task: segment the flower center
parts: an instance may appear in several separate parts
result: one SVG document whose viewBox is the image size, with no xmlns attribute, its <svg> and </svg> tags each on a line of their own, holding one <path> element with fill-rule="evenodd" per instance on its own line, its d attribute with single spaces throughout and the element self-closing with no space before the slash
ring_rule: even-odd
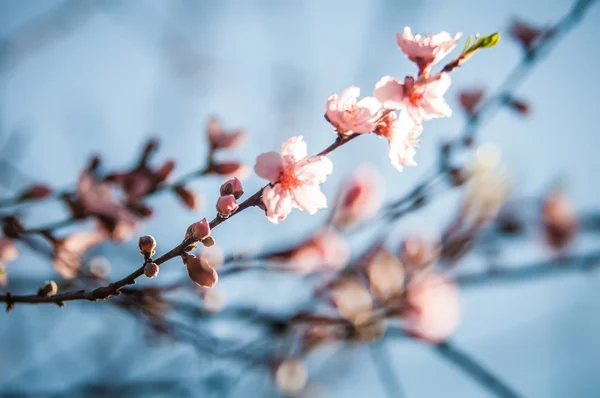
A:
<svg viewBox="0 0 600 398">
<path fill-rule="evenodd" d="M 283 188 L 289 191 L 299 187 L 301 184 L 300 180 L 297 177 L 293 168 L 287 168 L 279 175 L 279 182 Z"/>
<path fill-rule="evenodd" d="M 343 117 L 345 120 L 352 121 L 356 118 L 356 107 L 357 106 L 353 105 L 351 107 L 345 110 L 344 109 Z"/>
<path fill-rule="evenodd" d="M 423 97 L 423 94 L 415 91 L 414 90 L 410 93 L 409 98 L 410 103 L 414 105 L 414 106 L 418 106 L 421 101 Z"/>
</svg>

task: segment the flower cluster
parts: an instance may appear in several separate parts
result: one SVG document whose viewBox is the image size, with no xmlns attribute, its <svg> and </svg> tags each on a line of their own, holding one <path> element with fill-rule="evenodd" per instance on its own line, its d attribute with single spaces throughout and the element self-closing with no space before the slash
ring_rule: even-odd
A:
<svg viewBox="0 0 600 398">
<path fill-rule="evenodd" d="M 452 37 L 447 31 L 431 36 L 414 35 L 407 26 L 402 35 L 397 33 L 397 44 L 411 61 L 417 64 L 418 76 L 408 76 L 401 81 L 391 76 L 383 76 L 376 85 L 372 96 L 359 99 L 360 89 L 352 85 L 338 94 L 333 94 L 327 98 L 325 117 L 338 135 L 338 142 L 343 142 L 354 136 L 367 133 L 374 133 L 389 140 L 389 155 L 392 165 L 401 172 L 405 166 L 417 166 L 414 158 L 422 130 L 423 121 L 451 116 L 452 111 L 443 97 L 452 82 L 448 72 L 432 73 L 430 69 L 452 51 L 461 37 L 460 33 Z M 256 173 L 269 181 L 262 194 L 262 200 L 268 220 L 274 223 L 284 220 L 294 207 L 312 214 L 319 209 L 327 207 L 327 202 L 319 186 L 332 171 L 332 163 L 324 156 L 307 157 L 306 145 L 301 137 L 294 137 L 282 144 L 280 154 L 273 152 L 264 153 L 257 158 L 255 168 Z"/>
</svg>

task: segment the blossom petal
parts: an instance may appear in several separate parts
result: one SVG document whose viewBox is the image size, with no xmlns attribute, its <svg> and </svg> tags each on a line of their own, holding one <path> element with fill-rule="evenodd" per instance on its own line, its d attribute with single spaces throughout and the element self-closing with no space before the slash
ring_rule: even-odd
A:
<svg viewBox="0 0 600 398">
<path fill-rule="evenodd" d="M 312 157 L 304 159 L 295 165 L 296 173 L 297 178 L 303 182 L 313 184 L 319 184 L 326 181 L 327 176 L 331 174 L 333 170 L 333 165 L 330 159 L 324 156 L 312 156 Z"/>
<path fill-rule="evenodd" d="M 295 207 L 304 211 L 311 215 L 315 214 L 320 209 L 327 208 L 327 198 L 321 191 L 320 187 L 317 185 L 303 185 L 293 190 L 294 207 Z"/>
<path fill-rule="evenodd" d="M 381 102 L 384 107 L 388 109 L 397 110 L 403 108 L 404 87 L 398 80 L 390 76 L 384 76 L 376 85 L 373 95 L 377 100 Z"/>
<path fill-rule="evenodd" d="M 268 152 L 262 154 L 257 157 L 254 169 L 255 169 L 256 174 L 262 178 L 269 180 L 271 183 L 275 183 L 278 179 L 280 174 L 283 169 L 283 160 L 280 154 L 276 152 Z"/>
<path fill-rule="evenodd" d="M 307 144 L 303 140 L 303 136 L 294 136 L 284 142 L 281 146 L 281 156 L 295 162 L 307 157 Z"/>
<path fill-rule="evenodd" d="M 274 186 L 265 187 L 262 193 L 262 200 L 266 208 L 266 215 L 268 220 L 273 223 L 277 224 L 281 221 L 284 220 L 291 211 L 293 207 L 293 202 L 289 191 L 285 190 L 279 183 Z"/>
</svg>

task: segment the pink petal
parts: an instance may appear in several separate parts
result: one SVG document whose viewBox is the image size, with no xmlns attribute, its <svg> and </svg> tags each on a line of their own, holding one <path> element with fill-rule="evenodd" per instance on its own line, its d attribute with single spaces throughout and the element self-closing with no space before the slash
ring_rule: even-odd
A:
<svg viewBox="0 0 600 398">
<path fill-rule="evenodd" d="M 295 165 L 296 175 L 298 179 L 306 183 L 316 184 L 320 184 L 326 181 L 328 175 L 332 174 L 333 166 L 331 160 L 324 156 L 314 156 L 302 160 Z"/>
<path fill-rule="evenodd" d="M 282 188 L 280 184 L 273 186 L 269 186 L 264 189 L 262 195 L 262 199 L 267 211 L 266 214 L 268 220 L 273 223 L 278 224 L 278 222 L 284 220 L 291 211 L 293 207 L 292 204 L 292 198 L 289 192 Z"/>
<path fill-rule="evenodd" d="M 384 76 L 376 85 L 373 95 L 378 101 L 380 101 L 385 108 L 395 110 L 401 109 L 403 106 L 404 89 L 402 84 L 396 79 L 390 76 Z"/>
<path fill-rule="evenodd" d="M 281 156 L 289 159 L 295 162 L 307 157 L 307 144 L 303 140 L 303 136 L 294 136 L 284 142 L 281 146 Z"/>
<path fill-rule="evenodd" d="M 280 173 L 283 171 L 283 161 L 281 155 L 276 152 L 269 152 L 261 154 L 257 157 L 254 169 L 257 175 L 267 180 L 274 184 L 279 178 Z"/>
<path fill-rule="evenodd" d="M 327 207 L 327 199 L 320 189 L 319 185 L 303 185 L 293 191 L 294 207 L 304 211 L 311 215 L 315 214 L 320 209 Z"/>
</svg>

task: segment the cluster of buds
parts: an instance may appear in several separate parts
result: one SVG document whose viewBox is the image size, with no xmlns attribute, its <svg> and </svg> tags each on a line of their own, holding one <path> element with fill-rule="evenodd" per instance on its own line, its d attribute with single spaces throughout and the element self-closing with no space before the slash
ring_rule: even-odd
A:
<svg viewBox="0 0 600 398">
<path fill-rule="evenodd" d="M 220 196 L 216 204 L 216 210 L 220 218 L 227 218 L 237 211 L 239 207 L 237 201 L 244 193 L 242 185 L 239 179 L 234 177 L 223 184 L 220 189 Z"/>
</svg>

